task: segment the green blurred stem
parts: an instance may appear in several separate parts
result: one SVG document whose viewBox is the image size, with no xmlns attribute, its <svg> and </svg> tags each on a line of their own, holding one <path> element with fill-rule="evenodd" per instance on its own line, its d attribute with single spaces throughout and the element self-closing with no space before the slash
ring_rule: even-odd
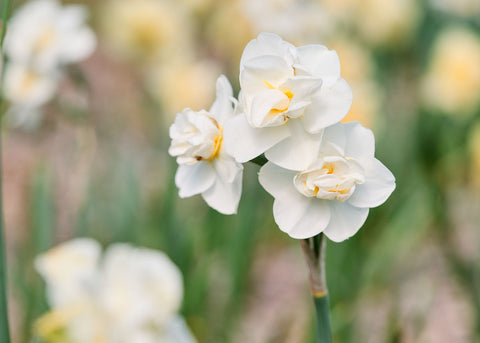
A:
<svg viewBox="0 0 480 343">
<path fill-rule="evenodd" d="M 321 233 L 314 237 L 302 240 L 301 241 L 301 245 L 309 271 L 310 286 L 316 311 L 317 333 L 317 343 L 332 343 L 330 320 L 328 294 L 326 279 L 325 261 L 326 247 L 326 237 Z"/>
<path fill-rule="evenodd" d="M 4 229 L 3 220 L 2 192 L 1 181 L 1 137 L 2 139 L 1 130 L 1 117 L 0 120 L 0 342 L 5 343 L 9 343 L 10 339 L 8 319 L 7 292 L 7 283 L 6 256 L 4 236 L 3 227 Z M 10 0 L 3 0 L 2 17 L 2 29 L 0 39 L 0 47 L 1 51 L 0 58 L 3 58 L 3 42 L 5 37 L 8 17 L 9 16 Z M 0 92 L 0 109 L 2 103 L 3 97 Z"/>
</svg>

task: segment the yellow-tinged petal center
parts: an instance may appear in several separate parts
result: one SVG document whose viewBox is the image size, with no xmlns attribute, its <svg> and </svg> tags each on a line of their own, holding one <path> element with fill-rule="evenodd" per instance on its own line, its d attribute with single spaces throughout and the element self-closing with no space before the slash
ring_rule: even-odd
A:
<svg viewBox="0 0 480 343">
<path fill-rule="evenodd" d="M 34 53 L 39 53 L 47 49 L 51 46 L 54 41 L 56 35 L 55 31 L 52 27 L 48 26 L 50 27 L 45 28 L 38 37 L 33 47 Z"/>
<path fill-rule="evenodd" d="M 271 109 L 270 113 L 276 115 L 280 114 L 288 110 L 291 101 L 294 96 L 294 95 L 289 87 L 287 86 L 274 87 L 272 84 L 267 81 L 264 81 L 268 88 L 271 89 L 275 89 L 281 91 L 288 98 L 288 102 L 277 104 L 277 106 Z M 285 119 L 289 119 L 287 115 Z"/>
</svg>

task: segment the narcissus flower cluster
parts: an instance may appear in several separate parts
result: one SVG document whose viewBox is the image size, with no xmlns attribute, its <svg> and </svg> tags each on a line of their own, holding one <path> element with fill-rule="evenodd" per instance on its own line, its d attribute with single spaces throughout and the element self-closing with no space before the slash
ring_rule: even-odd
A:
<svg viewBox="0 0 480 343">
<path fill-rule="evenodd" d="M 93 31 L 86 25 L 87 13 L 86 7 L 79 5 L 63 5 L 55 0 L 34 0 L 26 3 L 16 11 L 9 22 L 5 38 L 4 51 L 8 61 L 5 67 L 5 80 L 3 94 L 10 104 L 8 119 L 13 126 L 31 127 L 36 125 L 40 118 L 40 108 L 51 100 L 57 90 L 63 67 L 68 64 L 80 62 L 92 54 L 96 46 L 96 37 Z"/>
<path fill-rule="evenodd" d="M 231 87 L 224 75 L 217 80 L 217 99 L 210 110 L 194 111 L 187 109 L 178 114 L 170 129 L 171 145 L 169 151 L 179 164 L 176 180 L 182 198 L 200 193 L 210 206 L 222 213 L 231 214 L 236 212 L 241 194 L 242 164 L 264 154 L 268 161 L 259 171 L 259 182 L 274 198 L 274 218 L 281 230 L 298 239 L 313 237 L 321 232 L 334 241 L 343 241 L 356 233 L 366 220 L 369 209 L 384 203 L 395 188 L 395 178 L 387 168 L 374 157 L 375 146 L 373 133 L 356 122 L 344 124 L 339 122 L 349 113 L 353 97 L 350 87 L 341 76 L 338 54 L 322 45 L 309 45 L 296 47 L 274 34 L 262 33 L 245 47 L 240 64 L 240 92 L 237 100 L 233 98 Z"/>
</svg>

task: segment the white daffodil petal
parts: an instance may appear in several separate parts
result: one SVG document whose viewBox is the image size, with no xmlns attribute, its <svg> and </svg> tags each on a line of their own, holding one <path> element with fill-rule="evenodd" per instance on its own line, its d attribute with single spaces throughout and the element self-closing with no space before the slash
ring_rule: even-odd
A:
<svg viewBox="0 0 480 343">
<path fill-rule="evenodd" d="M 259 129 L 251 127 L 244 115 L 238 115 L 227 122 L 224 127 L 224 131 L 223 143 L 228 154 L 234 157 L 238 162 L 243 163 L 249 161 L 258 156 L 271 147 L 289 136 L 289 129 L 285 126 L 263 128 Z"/>
<path fill-rule="evenodd" d="M 247 61 L 243 69 L 240 73 L 240 83 L 242 88 L 246 93 L 248 95 L 252 95 L 263 90 L 279 86 L 287 80 L 288 78 L 294 76 L 293 68 L 287 64 L 285 60 L 278 56 L 265 55 L 263 56 L 259 56 Z"/>
<path fill-rule="evenodd" d="M 303 170 L 308 168 L 311 163 L 317 159 L 321 143 L 322 132 L 315 134 L 310 134 L 304 130 L 300 121 L 302 119 L 295 119 L 290 121 L 286 124 L 290 131 L 290 136 L 274 146 L 265 152 L 265 156 L 274 163 L 284 168 L 294 170 Z"/>
<path fill-rule="evenodd" d="M 269 55 L 280 56 L 284 57 L 287 63 L 292 64 L 294 59 L 293 53 L 295 49 L 295 47 L 289 43 L 284 41 L 281 37 L 275 34 L 271 33 L 260 33 L 257 38 L 249 42 L 245 48 L 242 55 L 240 64 L 241 71 L 246 61 L 255 57 L 263 55 Z"/>
<path fill-rule="evenodd" d="M 260 183 L 267 192 L 271 194 L 275 198 L 284 198 L 292 196 L 299 194 L 294 187 L 293 181 L 296 174 L 296 172 L 285 169 L 278 166 L 268 161 L 260 170 L 258 174 Z"/>
<path fill-rule="evenodd" d="M 367 169 L 372 162 L 374 158 L 375 146 L 375 141 L 374 136 L 372 131 L 364 127 L 358 122 L 352 122 L 346 123 L 343 127 L 345 128 L 345 134 L 348 139 L 346 146 L 344 151 L 345 155 L 356 159 L 363 167 Z"/>
<path fill-rule="evenodd" d="M 344 79 L 338 79 L 332 86 L 323 88 L 317 95 L 312 98 L 312 105 L 308 107 L 305 111 L 303 119 L 304 127 L 308 132 L 315 133 L 326 127 L 327 127 L 336 123 L 343 119 L 350 109 L 353 98 L 352 91 Z"/>
<path fill-rule="evenodd" d="M 257 128 L 276 126 L 283 125 L 286 119 L 283 113 L 276 111 L 271 111 L 280 108 L 288 108 L 289 98 L 282 92 L 276 89 L 268 89 L 259 93 L 254 97 L 250 107 L 250 113 L 246 116 L 250 125 Z"/>
<path fill-rule="evenodd" d="M 229 215 L 237 213 L 237 210 L 241 195 L 242 187 L 242 170 L 239 169 L 233 181 L 230 183 L 225 182 L 221 177 L 217 176 L 213 184 L 209 189 L 202 193 L 202 196 L 209 206 L 221 213 Z"/>
<path fill-rule="evenodd" d="M 325 77 L 333 77 L 340 78 L 340 61 L 336 52 L 327 48 L 327 47 L 320 45 L 305 45 L 297 48 L 297 63 L 303 67 L 308 69 L 312 75 L 324 78 Z"/>
<path fill-rule="evenodd" d="M 329 239 L 336 242 L 340 242 L 354 235 L 364 223 L 369 213 L 369 208 L 359 208 L 353 206 L 347 202 L 331 201 L 329 203 L 331 214 L 330 222 L 323 232 Z"/>
<path fill-rule="evenodd" d="M 293 193 L 291 197 L 284 197 L 275 199 L 273 207 L 273 213 L 275 221 L 279 228 L 291 236 L 291 232 L 295 231 L 297 223 L 303 219 L 306 215 L 308 209 L 312 201 L 315 201 L 315 199 L 311 199 L 301 196 L 297 191 L 297 194 Z"/>
<path fill-rule="evenodd" d="M 227 78 L 223 74 L 217 79 L 216 88 L 216 99 L 209 111 L 218 122 L 221 126 L 227 120 L 232 118 L 233 114 L 232 100 L 233 94 L 232 88 L 230 83 Z"/>
<path fill-rule="evenodd" d="M 328 203 L 328 201 L 324 200 L 315 199 L 311 199 L 305 213 L 304 214 L 288 233 L 292 238 L 299 239 L 304 239 L 312 237 L 319 234 L 326 228 L 329 223 L 331 216 L 330 209 Z"/>
<path fill-rule="evenodd" d="M 91 29 L 87 28 L 83 28 L 79 30 L 71 40 L 65 42 L 65 44 L 62 48 L 61 56 L 60 58 L 66 63 L 73 63 L 78 62 L 88 57 L 93 53 L 95 49 L 97 44 L 97 40 L 95 34 Z"/>
<path fill-rule="evenodd" d="M 209 162 L 201 162 L 191 165 L 179 165 L 175 178 L 175 182 L 179 190 L 179 196 L 182 198 L 189 197 L 204 192 L 214 184 L 216 173 L 212 166 Z"/>
<path fill-rule="evenodd" d="M 352 205 L 358 207 L 376 207 L 384 203 L 396 187 L 395 183 L 395 179 L 393 175 L 376 157 L 371 165 L 371 169 L 367 172 L 365 184 L 357 185 L 355 192 L 348 201 Z"/>
</svg>

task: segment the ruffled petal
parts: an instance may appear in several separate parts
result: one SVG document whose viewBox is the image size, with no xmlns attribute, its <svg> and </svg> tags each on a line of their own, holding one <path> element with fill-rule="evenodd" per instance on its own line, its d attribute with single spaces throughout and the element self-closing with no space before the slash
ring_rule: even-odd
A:
<svg viewBox="0 0 480 343">
<path fill-rule="evenodd" d="M 355 191 L 348 201 L 352 205 L 358 207 L 367 208 L 376 207 L 384 203 L 388 198 L 396 187 L 395 178 L 391 172 L 377 159 L 373 159 L 370 170 L 367 171 L 366 180 L 364 184 L 357 185 Z"/>
<path fill-rule="evenodd" d="M 279 36 L 275 34 L 271 33 L 260 33 L 257 38 L 250 41 L 245 48 L 242 55 L 240 63 L 240 70 L 242 70 L 245 63 L 249 60 L 255 57 L 263 55 L 268 55 L 281 56 L 286 60 L 289 65 L 293 64 L 294 59 L 295 47 L 291 44 L 285 41 Z"/>
<path fill-rule="evenodd" d="M 209 111 L 218 122 L 221 126 L 228 119 L 232 118 L 233 114 L 233 105 L 232 101 L 233 95 L 233 91 L 231 85 L 226 76 L 222 75 L 217 79 L 216 88 L 216 99 Z"/>
<path fill-rule="evenodd" d="M 334 50 L 330 50 L 326 47 L 322 45 L 306 45 L 297 48 L 297 63 L 303 68 L 308 69 L 313 76 L 323 77 L 333 77 L 340 78 L 340 63 L 338 55 Z"/>
<path fill-rule="evenodd" d="M 216 173 L 212 166 L 209 162 L 199 162 L 192 165 L 180 165 L 175 176 L 175 182 L 179 190 L 179 197 L 184 198 L 189 197 L 204 192 L 214 184 Z"/>
<path fill-rule="evenodd" d="M 266 55 L 258 56 L 245 62 L 244 68 L 240 71 L 240 84 L 243 91 L 247 96 L 251 96 L 263 90 L 278 87 L 290 77 L 294 76 L 293 68 L 282 58 L 278 56 Z"/>
<path fill-rule="evenodd" d="M 354 235 L 364 223 L 369 213 L 369 208 L 359 208 L 353 206 L 347 202 L 341 202 L 335 200 L 329 201 L 329 205 L 331 213 L 330 222 L 323 232 L 331 241 L 340 242 Z"/>
<path fill-rule="evenodd" d="M 318 132 L 322 129 L 341 121 L 349 111 L 352 103 L 353 97 L 352 91 L 345 80 L 340 79 L 331 86 L 324 85 L 319 93 L 312 98 L 312 105 L 305 110 L 303 121 L 305 128 L 308 132 L 314 133 Z"/>
<path fill-rule="evenodd" d="M 235 158 L 238 162 L 243 163 L 249 161 L 265 152 L 268 149 L 290 135 L 288 127 L 284 126 L 261 128 L 252 128 L 247 121 L 243 114 L 240 114 L 227 122 L 224 127 L 224 134 L 223 139 L 226 152 Z"/>
<path fill-rule="evenodd" d="M 288 121 L 286 126 L 290 129 L 290 136 L 277 144 L 265 152 L 266 157 L 274 163 L 284 168 L 298 171 L 307 169 L 318 157 L 320 147 L 322 140 L 322 132 L 315 134 L 311 134 L 305 131 L 304 128 L 300 122 L 301 119 L 293 119 Z"/>
</svg>

